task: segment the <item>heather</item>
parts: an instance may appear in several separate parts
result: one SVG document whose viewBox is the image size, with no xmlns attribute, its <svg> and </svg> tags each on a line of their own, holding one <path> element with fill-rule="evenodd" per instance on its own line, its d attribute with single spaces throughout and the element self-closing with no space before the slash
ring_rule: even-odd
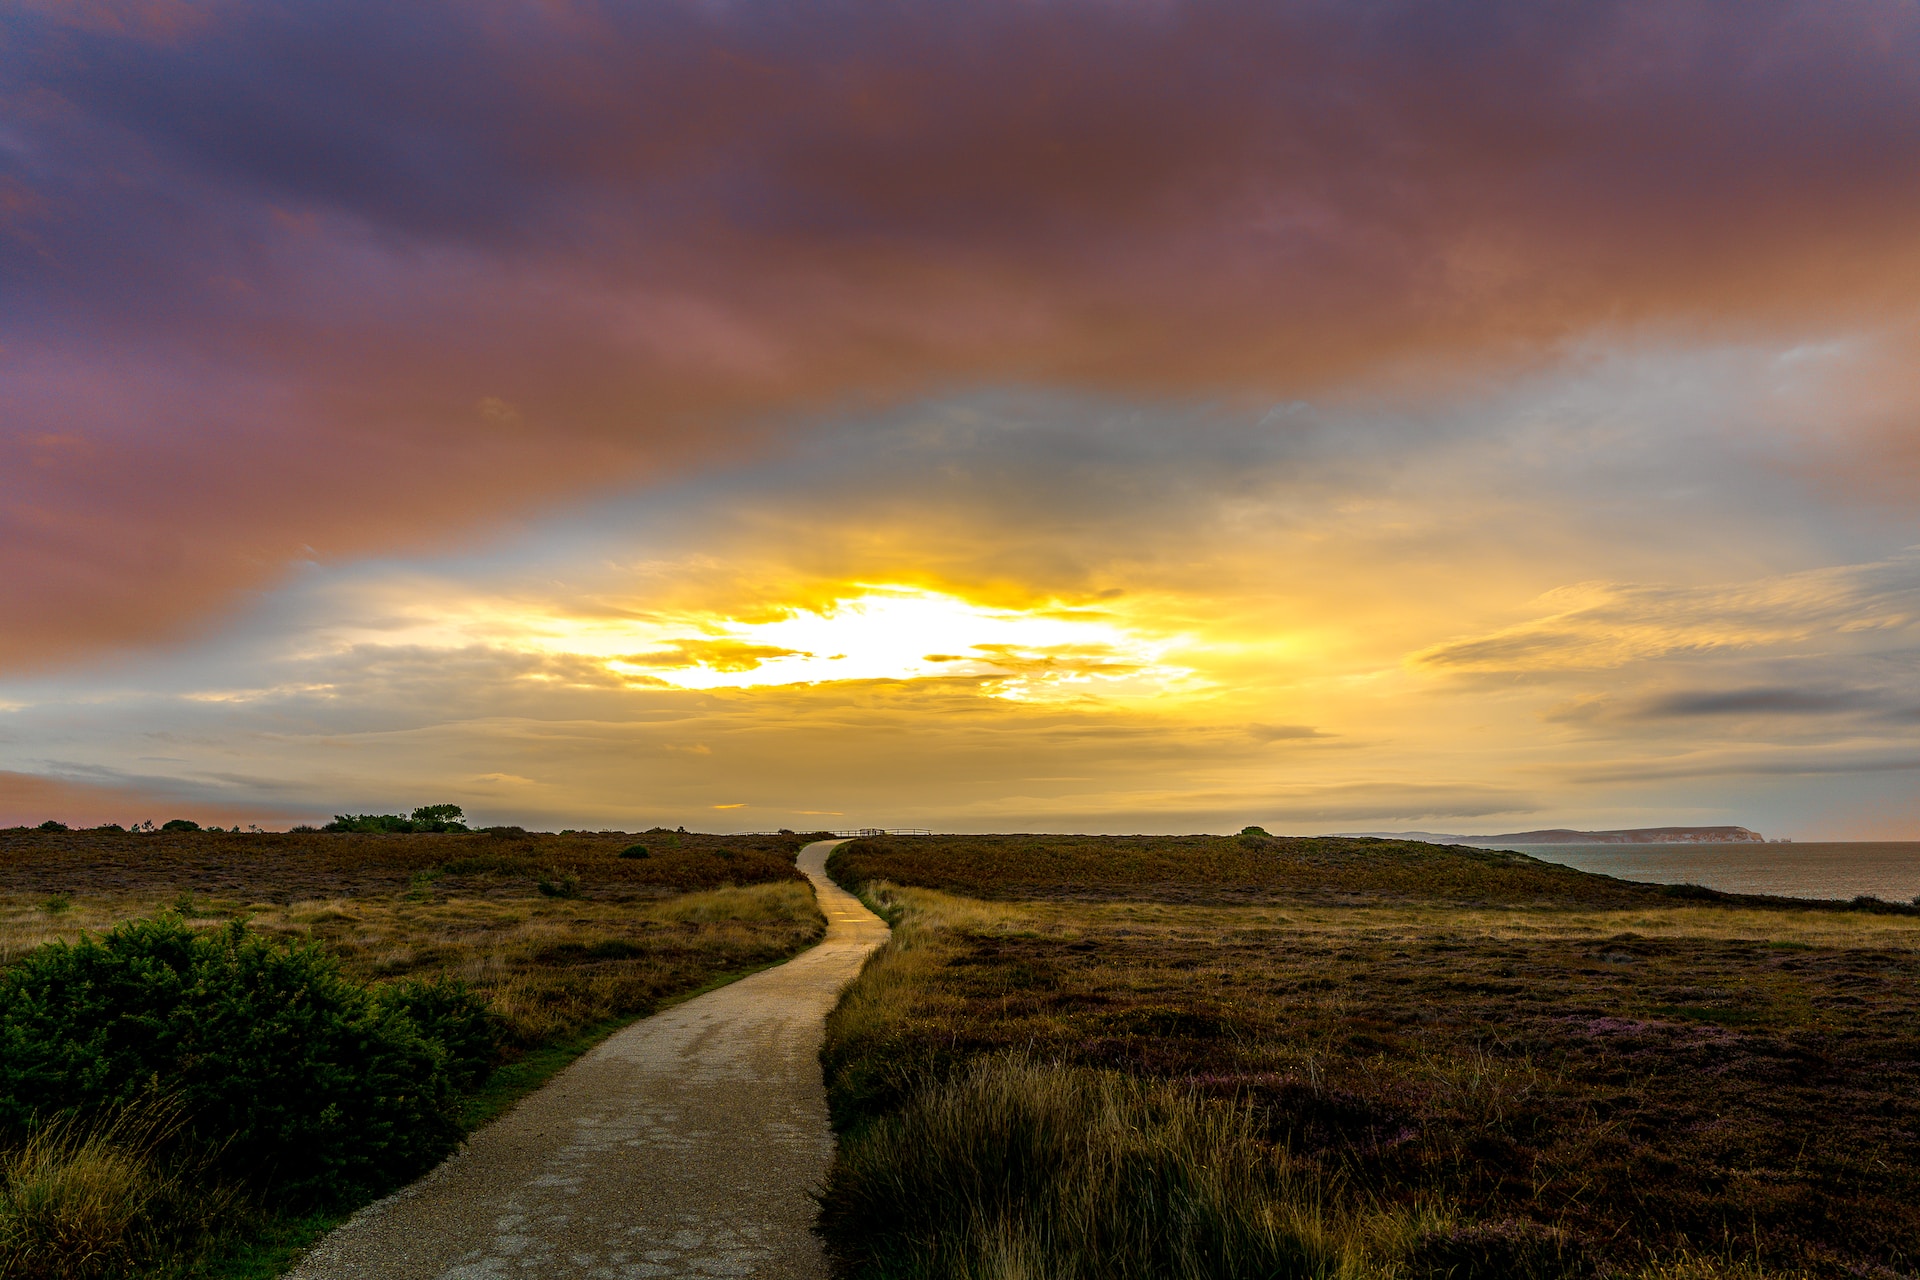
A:
<svg viewBox="0 0 1920 1280">
<path fill-rule="evenodd" d="M 844 1148 L 826 1199 L 829 1238 L 856 1276 L 1056 1274 L 1527 1276 L 1742 1274 L 1889 1276 L 1912 1274 L 1920 1249 L 1920 923 L 1905 915 L 1694 899 L 1569 872 L 1565 894 L 1515 893 L 1503 864 L 1435 848 L 1436 891 L 1418 896 L 1418 847 L 1367 866 L 1382 842 L 1319 844 L 1325 884 L 1292 865 L 1261 872 L 1232 853 L 1189 869 L 1126 860 L 1143 842 L 1113 840 L 1114 868 L 1071 883 L 1046 861 L 1012 876 L 1016 886 L 989 900 L 919 886 L 913 877 L 973 885 L 993 881 L 1014 838 L 849 844 L 831 865 L 896 919 L 896 937 L 835 1010 L 824 1061 Z M 910 1161 L 978 1166 L 984 1149 L 1042 1189 L 1018 1204 L 979 1197 L 955 1219 L 921 1206 Z M 1093 1147 L 1105 1166 L 1190 1206 L 1171 1220 L 1215 1223 L 1199 1238 L 1128 1235 L 1126 1196 L 1105 1203 L 1077 1182 Z M 1053 1134 L 1024 1152 L 993 1143 L 996 1131 Z M 1009 1129 L 1008 1098 L 1054 1118 Z M 1225 1166 L 1249 1171 L 1217 1186 L 1205 1173 Z M 898 1230 L 871 1231 L 891 1201 Z"/>
</svg>

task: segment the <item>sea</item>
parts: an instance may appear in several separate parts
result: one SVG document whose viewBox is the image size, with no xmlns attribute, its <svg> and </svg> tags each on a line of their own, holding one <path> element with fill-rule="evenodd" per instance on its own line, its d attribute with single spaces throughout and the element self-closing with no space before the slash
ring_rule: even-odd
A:
<svg viewBox="0 0 1920 1280">
<path fill-rule="evenodd" d="M 1866 894 L 1901 903 L 1920 900 L 1920 842 L 1794 842 L 1790 843 L 1664 844 L 1565 844 L 1500 846 L 1546 860 L 1624 879 L 1661 883 L 1692 883 L 1727 892 L 1845 900 Z"/>
</svg>

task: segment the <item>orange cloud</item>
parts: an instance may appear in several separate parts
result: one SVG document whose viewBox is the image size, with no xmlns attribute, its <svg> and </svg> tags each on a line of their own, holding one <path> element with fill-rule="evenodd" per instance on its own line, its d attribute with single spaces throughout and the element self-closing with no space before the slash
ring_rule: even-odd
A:
<svg viewBox="0 0 1920 1280">
<path fill-rule="evenodd" d="M 606 488 L 779 453 L 815 417 L 958 385 L 1043 383 L 1155 396 L 1432 395 L 1434 388 L 1540 365 L 1585 335 L 1651 330 L 1699 342 L 1851 334 L 1906 324 L 1920 276 L 1919 12 L 1900 2 L 1641 0 L 1554 7 L 1504 0 L 1457 6 L 988 0 L 952 6 L 391 5 L 345 0 L 326 6 L 36 6 L 10 15 L 0 170 L 9 304 L 0 337 L 0 664 L 18 670 L 187 633 L 297 563 L 441 547 Z M 1886 404 L 1841 400 L 1838 470 L 1910 495 L 1913 390 L 1898 387 Z"/>
</svg>

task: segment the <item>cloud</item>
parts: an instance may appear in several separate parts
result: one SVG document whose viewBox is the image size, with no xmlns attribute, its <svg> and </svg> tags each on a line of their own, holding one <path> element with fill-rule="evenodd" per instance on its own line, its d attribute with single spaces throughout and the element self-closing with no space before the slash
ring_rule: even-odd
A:
<svg viewBox="0 0 1920 1280">
<path fill-rule="evenodd" d="M 720 672 L 737 673 L 757 670 L 767 660 L 785 657 L 812 656 L 797 650 L 725 639 L 688 639 L 675 642 L 669 647 L 649 652 L 623 655 L 618 660 L 625 665 L 666 669 L 701 666 Z"/>
<path fill-rule="evenodd" d="M 1915 706 L 1915 555 L 1883 552 L 1890 530 L 1780 481 L 1764 448 L 1736 449 L 1710 408 L 1775 364 L 1773 352 L 1597 359 L 1584 371 L 1416 409 L 1330 401 L 1257 408 L 1030 391 L 957 394 L 819 424 L 776 459 L 754 454 L 681 485 L 642 486 L 488 543 L 435 555 L 309 567 L 218 635 L 168 652 L 0 685 L 0 769 L 78 777 L 69 761 L 177 787 L 176 795 L 312 813 L 390 810 L 445 798 L 488 820 L 550 826 L 797 825 L 783 814 L 832 809 L 852 824 L 953 829 L 1236 830 L 1252 821 L 1292 830 L 1394 825 L 1606 828 L 1721 820 L 1801 836 L 1810 803 L 1830 814 L 1905 793 L 1910 775 L 1872 763 L 1914 758 L 1913 722 L 1875 709 L 1674 715 L 1691 698 L 1756 690 L 1871 691 L 1892 707 Z M 826 678 L 699 690 L 620 675 L 608 662 L 637 653 L 693 658 L 671 641 L 708 639 L 830 656 L 862 639 L 851 598 L 946 593 L 944 609 L 894 637 L 909 663 L 879 679 Z M 1006 655 L 1063 676 L 1059 699 L 996 698 L 993 678 L 924 655 L 976 655 L 971 622 L 1004 611 L 1053 627 L 1099 628 L 1114 644 L 1049 654 L 1044 636 Z M 1193 677 L 1141 691 L 1098 678 L 1111 653 L 1139 650 Z M 849 631 L 791 641 L 764 629 L 805 613 Z M 723 645 L 706 656 L 771 668 L 787 660 Z"/>
<path fill-rule="evenodd" d="M 1902 773 L 1920 770 L 1920 753 L 1897 754 L 1823 751 L 1815 753 L 1762 750 L 1689 752 L 1661 761 L 1640 761 L 1581 768 L 1571 774 L 1572 780 L 1586 785 L 1677 781 L 1730 776 L 1765 778 L 1823 778 L 1848 775 Z"/>
<path fill-rule="evenodd" d="M 1650 700 L 1640 710 L 1640 714 L 1655 717 L 1726 716 L 1741 715 L 1826 715 L 1884 706 L 1884 695 L 1869 690 L 1817 689 L 1771 686 L 1756 686 L 1733 689 L 1671 693 Z"/>
<path fill-rule="evenodd" d="M 1646 331 L 1698 342 L 1885 339 L 1814 423 L 1835 485 L 1866 475 L 1896 500 L 1910 493 L 1913 389 L 1900 382 L 1920 255 L 1920 180 L 1904 161 L 1920 142 L 1920 18 L 1908 4 L 1625 0 L 1569 8 L 1492 0 L 1465 6 L 984 0 L 967 6 L 606 4 L 180 3 L 15 6 L 0 29 L 0 267 L 8 297 L 0 350 L 0 663 L 18 669 L 206 631 L 212 618 L 299 565 L 441 550 L 592 493 L 778 455 L 832 414 L 975 385 L 1079 387 L 1118 396 L 1313 399 L 1335 391 L 1404 396 L 1559 361 L 1588 335 Z"/>
<path fill-rule="evenodd" d="M 1333 736 L 1310 726 L 1300 725 L 1282 725 L 1250 724 L 1247 730 L 1250 736 L 1263 743 L 1327 738 Z"/>
<path fill-rule="evenodd" d="M 1416 652 L 1407 659 L 1413 666 L 1448 673 L 1548 677 L 1615 669 L 1629 664 L 1678 656 L 1747 653 L 1805 644 L 1849 650 L 1912 644 L 1912 633 L 1920 623 L 1920 552 L 1909 551 L 1875 562 L 1810 570 L 1747 582 L 1693 587 L 1626 583 L 1587 583 L 1558 589 L 1540 598 L 1543 615 L 1491 634 L 1452 640 Z"/>
</svg>

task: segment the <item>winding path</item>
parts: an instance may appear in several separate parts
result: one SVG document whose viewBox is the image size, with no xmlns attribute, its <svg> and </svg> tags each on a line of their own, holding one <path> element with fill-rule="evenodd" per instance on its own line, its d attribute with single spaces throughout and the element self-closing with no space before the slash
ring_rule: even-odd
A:
<svg viewBox="0 0 1920 1280">
<path fill-rule="evenodd" d="M 360 1212 L 317 1245 L 292 1272 L 293 1280 L 503 1280 L 507 1277 L 603 1278 L 752 1276 L 784 1280 L 814 1280 L 828 1274 L 809 1193 L 823 1181 L 833 1150 L 818 1056 L 826 1014 L 864 959 L 886 937 L 886 924 L 825 877 L 824 860 L 837 840 L 806 845 L 797 862 L 813 883 L 829 925 L 824 941 L 793 959 L 637 1022 L 591 1050 L 420 1181 Z"/>
</svg>

